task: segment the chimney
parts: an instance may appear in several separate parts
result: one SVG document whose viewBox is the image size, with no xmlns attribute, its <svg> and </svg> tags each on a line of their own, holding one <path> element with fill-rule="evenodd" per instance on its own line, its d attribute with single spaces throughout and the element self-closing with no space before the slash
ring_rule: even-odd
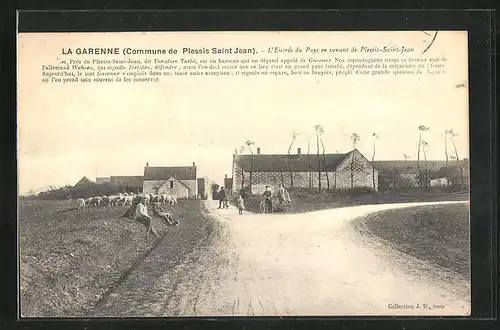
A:
<svg viewBox="0 0 500 330">
<path fill-rule="evenodd" d="M 297 148 L 297 153 L 300 157 L 301 153 L 301 148 Z"/>
<path fill-rule="evenodd" d="M 146 167 L 149 167 L 149 162 L 146 162 Z"/>
<path fill-rule="evenodd" d="M 225 179 L 227 179 L 227 174 L 225 174 Z"/>
<path fill-rule="evenodd" d="M 257 153 L 259 156 L 260 152 L 260 147 L 257 147 Z"/>
</svg>

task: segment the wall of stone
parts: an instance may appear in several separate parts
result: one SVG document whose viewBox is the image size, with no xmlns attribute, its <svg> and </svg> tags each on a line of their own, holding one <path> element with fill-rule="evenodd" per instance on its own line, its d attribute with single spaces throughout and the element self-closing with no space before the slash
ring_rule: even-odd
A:
<svg viewBox="0 0 500 330">
<path fill-rule="evenodd" d="M 335 172 L 328 171 L 329 189 L 347 189 L 351 188 L 351 180 L 353 188 L 365 187 L 373 189 L 373 178 L 372 167 L 369 161 L 358 152 L 356 151 L 348 156 L 337 168 Z M 286 188 L 290 187 L 291 181 L 290 173 L 286 168 L 281 172 L 256 172 L 252 173 L 252 191 L 257 194 L 261 193 L 265 190 L 265 186 L 268 185 L 275 189 L 282 183 Z M 322 188 L 326 189 L 328 184 L 326 173 L 322 171 L 320 175 L 318 172 L 292 172 L 293 182 L 293 187 L 298 188 L 309 188 L 311 183 L 311 188 L 318 189 L 320 179 Z M 242 170 L 237 164 L 233 163 L 233 191 L 237 191 L 241 189 L 243 181 L 245 186 L 250 185 L 250 172 Z M 378 171 L 375 169 L 375 189 L 378 190 Z M 351 166 L 353 170 L 353 176 L 351 177 Z M 244 179 L 242 176 L 243 171 Z"/>
<path fill-rule="evenodd" d="M 150 181 L 144 181 L 143 188 L 143 193 L 153 194 L 157 193 L 155 187 L 161 187 L 158 191 L 159 194 L 164 193 L 173 195 L 180 198 L 192 198 L 196 197 L 197 191 L 197 180 L 183 180 L 182 183 L 187 186 L 187 188 L 182 185 L 178 182 L 174 182 L 174 186 L 171 190 L 169 182 L 168 182 L 161 186 L 166 180 L 152 180 Z"/>
</svg>

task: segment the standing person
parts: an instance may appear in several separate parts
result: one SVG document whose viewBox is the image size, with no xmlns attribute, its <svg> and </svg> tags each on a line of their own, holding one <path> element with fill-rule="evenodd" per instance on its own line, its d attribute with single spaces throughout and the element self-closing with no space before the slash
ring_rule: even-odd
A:
<svg viewBox="0 0 500 330">
<path fill-rule="evenodd" d="M 223 203 L 226 198 L 226 193 L 224 189 L 224 187 L 221 187 L 219 192 L 218 195 L 219 201 L 219 205 L 218 209 L 221 209 L 223 207 Z"/>
<path fill-rule="evenodd" d="M 266 185 L 265 190 L 262 196 L 265 198 L 265 213 L 272 213 L 272 192 L 270 187 Z"/>
<path fill-rule="evenodd" d="M 245 208 L 244 204 L 244 200 L 241 194 L 239 194 L 236 200 L 236 205 L 239 211 L 239 215 L 242 215 Z"/>
<path fill-rule="evenodd" d="M 287 204 L 291 203 L 291 200 L 290 195 L 288 191 L 289 190 L 284 189 L 284 195 L 285 203 Z"/>
<path fill-rule="evenodd" d="M 277 192 L 279 204 L 282 204 L 286 202 L 285 195 L 285 190 L 281 184 L 280 184 Z"/>
<path fill-rule="evenodd" d="M 155 230 L 152 225 L 152 219 L 147 213 L 147 206 L 145 206 L 146 197 L 141 197 L 138 204 L 137 204 L 135 212 L 135 220 L 145 224 L 147 228 L 146 233 L 150 233 L 151 232 L 158 237 L 159 237 L 158 233 Z"/>
</svg>

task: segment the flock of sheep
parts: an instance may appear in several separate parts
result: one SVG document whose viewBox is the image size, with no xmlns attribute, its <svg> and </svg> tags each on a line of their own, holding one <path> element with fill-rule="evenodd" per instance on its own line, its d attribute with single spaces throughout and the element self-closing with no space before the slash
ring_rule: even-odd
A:
<svg viewBox="0 0 500 330">
<path fill-rule="evenodd" d="M 114 206 L 127 205 L 132 205 L 135 200 L 139 198 L 145 198 L 147 204 L 151 204 L 157 202 L 161 203 L 163 205 L 172 205 L 172 206 L 177 204 L 177 200 L 175 196 L 164 194 L 156 195 L 158 194 L 149 194 L 121 193 L 117 195 L 105 196 L 98 196 L 90 197 L 86 199 L 80 198 L 77 199 L 77 209 L 84 209 L 87 207 Z"/>
</svg>

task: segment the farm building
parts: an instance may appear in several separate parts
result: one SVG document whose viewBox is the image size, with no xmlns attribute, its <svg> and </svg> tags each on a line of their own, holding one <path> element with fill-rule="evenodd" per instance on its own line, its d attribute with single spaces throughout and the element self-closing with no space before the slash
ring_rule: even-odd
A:
<svg viewBox="0 0 500 330">
<path fill-rule="evenodd" d="M 84 187 L 89 185 L 94 184 L 94 182 L 86 177 L 87 176 L 83 176 L 74 186 L 75 188 Z"/>
<path fill-rule="evenodd" d="M 110 183 L 111 181 L 111 177 L 96 177 L 96 183 L 99 184 Z"/>
<path fill-rule="evenodd" d="M 224 187 L 226 191 L 230 194 L 232 194 L 233 183 L 233 179 L 232 178 L 228 178 L 226 173 L 224 180 Z"/>
<path fill-rule="evenodd" d="M 164 167 L 152 167 L 147 163 L 144 169 L 143 186 L 143 193 L 160 194 L 165 193 L 182 198 L 196 198 L 198 193 L 197 188 L 197 176 L 195 163 L 193 162 L 192 166 Z"/>
<path fill-rule="evenodd" d="M 418 187 L 420 175 L 424 183 L 426 178 L 429 186 L 441 186 L 448 176 L 451 184 L 456 185 L 461 184 L 461 175 L 460 166 L 463 171 L 464 183 L 467 183 L 469 179 L 469 166 L 468 159 L 464 159 L 458 163 L 454 160 L 448 160 L 448 170 L 446 170 L 446 162 L 443 160 L 429 160 L 427 161 L 421 160 L 418 164 L 416 160 L 400 161 L 402 160 L 388 161 L 375 161 L 375 167 L 379 172 L 379 181 L 384 188 L 399 187 Z M 425 174 L 427 168 L 427 177 Z"/>
<path fill-rule="evenodd" d="M 253 193 L 262 193 L 267 185 L 275 187 L 282 183 L 285 187 L 290 187 L 293 178 L 293 188 L 319 188 L 320 181 L 323 188 L 327 188 L 327 174 L 330 189 L 344 189 L 364 187 L 374 189 L 373 178 L 375 182 L 375 190 L 378 190 L 378 173 L 376 169 L 372 172 L 373 168 L 368 160 L 356 149 L 344 154 L 330 154 L 320 155 L 319 162 L 317 155 L 303 155 L 298 147 L 297 153 L 292 155 L 282 154 L 261 154 L 258 147 L 255 155 L 233 155 L 233 170 L 232 191 L 235 192 L 251 184 Z"/>
<path fill-rule="evenodd" d="M 137 193 L 141 193 L 142 191 L 143 181 L 143 177 L 141 176 L 111 176 L 110 179 L 110 183 L 118 185 L 122 187 L 127 191 Z"/>
<path fill-rule="evenodd" d="M 197 184 L 198 194 L 201 198 L 208 197 L 206 198 L 211 198 L 211 185 L 215 182 L 210 179 L 206 177 L 200 177 L 202 178 L 197 178 Z"/>
</svg>

